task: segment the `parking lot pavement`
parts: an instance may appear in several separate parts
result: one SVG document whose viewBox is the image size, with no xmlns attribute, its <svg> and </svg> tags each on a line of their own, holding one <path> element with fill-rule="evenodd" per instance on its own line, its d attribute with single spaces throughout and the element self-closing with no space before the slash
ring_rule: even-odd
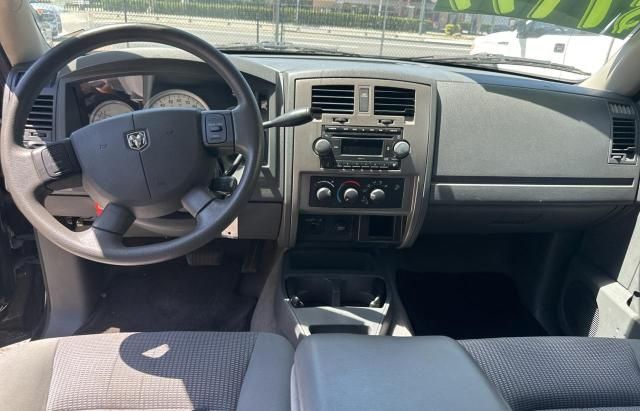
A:
<svg viewBox="0 0 640 411">
<path fill-rule="evenodd" d="M 386 32 L 383 39 L 380 31 L 360 30 L 345 28 L 325 28 L 289 25 L 284 25 L 281 34 L 282 42 L 317 48 L 323 48 L 366 55 L 382 55 L 399 57 L 440 56 L 448 56 L 465 55 L 469 53 L 472 42 L 471 38 L 455 38 L 434 33 L 427 34 Z M 191 32 L 214 44 L 272 42 L 276 40 L 275 24 L 270 23 L 249 21 L 203 18 L 195 18 L 184 16 L 156 16 L 145 14 L 127 14 L 126 22 L 135 23 L 150 23 L 165 24 Z M 92 28 L 112 24 L 125 22 L 125 17 L 122 13 L 80 11 L 62 13 L 63 32 L 70 33 L 85 28 Z"/>
</svg>

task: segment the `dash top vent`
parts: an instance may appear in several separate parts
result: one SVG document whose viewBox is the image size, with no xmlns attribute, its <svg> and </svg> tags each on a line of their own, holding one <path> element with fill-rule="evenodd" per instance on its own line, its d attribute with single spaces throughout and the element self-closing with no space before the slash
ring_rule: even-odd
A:
<svg viewBox="0 0 640 411">
<path fill-rule="evenodd" d="M 637 147 L 637 122 L 635 109 L 631 105 L 618 103 L 610 103 L 609 108 L 612 119 L 611 143 L 609 157 L 609 164 L 636 164 L 638 152 Z"/>
<path fill-rule="evenodd" d="M 415 111 L 415 90 L 409 89 L 389 87 L 384 87 L 376 86 L 374 92 L 374 115 L 383 115 L 402 116 L 410 118 L 414 117 Z"/>
<path fill-rule="evenodd" d="M 326 113 L 333 113 L 352 114 L 354 110 L 354 85 L 318 85 L 316 86 L 312 86 L 312 107 L 320 109 Z"/>
</svg>

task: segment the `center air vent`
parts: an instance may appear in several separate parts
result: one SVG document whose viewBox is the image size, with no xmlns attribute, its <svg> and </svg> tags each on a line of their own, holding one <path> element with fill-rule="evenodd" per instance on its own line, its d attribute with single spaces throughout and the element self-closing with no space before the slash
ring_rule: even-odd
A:
<svg viewBox="0 0 640 411">
<path fill-rule="evenodd" d="M 29 114 L 25 125 L 24 138 L 25 141 L 34 142 L 50 141 L 51 139 L 53 128 L 53 96 L 49 95 L 40 95 L 35 101 Z"/>
<path fill-rule="evenodd" d="M 389 115 L 396 116 L 413 117 L 415 112 L 415 90 L 409 89 L 389 87 L 375 87 L 374 96 L 374 115 Z"/>
<path fill-rule="evenodd" d="M 637 126 L 635 112 L 632 106 L 624 104 L 615 103 L 611 103 L 609 107 L 612 115 L 612 135 L 611 148 L 609 158 L 609 163 L 614 164 L 635 164 L 637 160 Z"/>
<path fill-rule="evenodd" d="M 354 85 L 319 85 L 312 87 L 312 107 L 319 109 L 326 113 L 333 113 L 352 114 L 354 110 Z"/>
</svg>

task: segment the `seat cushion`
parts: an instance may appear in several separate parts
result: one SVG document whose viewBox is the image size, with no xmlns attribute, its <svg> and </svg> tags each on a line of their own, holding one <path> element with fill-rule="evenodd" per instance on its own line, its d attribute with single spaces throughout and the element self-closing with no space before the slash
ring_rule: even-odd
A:
<svg viewBox="0 0 640 411">
<path fill-rule="evenodd" d="M 259 409 L 288 410 L 290 402 L 289 382 L 293 351 L 289 343 L 281 337 L 271 334 L 247 333 L 163 332 L 155 333 L 108 334 L 71 337 L 38 341 L 20 345 L 0 354 L 0 403 L 8 409 L 89 410 L 123 409 L 128 410 L 152 409 L 173 410 L 245 410 Z"/>
<path fill-rule="evenodd" d="M 599 409 L 640 410 L 640 341 L 615 339 L 567 337 L 531 337 L 459 341 L 514 410 Z"/>
</svg>

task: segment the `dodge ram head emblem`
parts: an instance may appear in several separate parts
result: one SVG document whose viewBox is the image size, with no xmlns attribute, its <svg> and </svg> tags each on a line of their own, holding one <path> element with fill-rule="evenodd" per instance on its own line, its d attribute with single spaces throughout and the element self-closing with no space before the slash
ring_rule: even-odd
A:
<svg viewBox="0 0 640 411">
<path fill-rule="evenodd" d="M 126 134 L 126 138 L 128 146 L 133 150 L 139 151 L 145 148 L 148 144 L 148 140 L 146 132 L 143 130 L 136 131 L 130 132 Z"/>
</svg>

